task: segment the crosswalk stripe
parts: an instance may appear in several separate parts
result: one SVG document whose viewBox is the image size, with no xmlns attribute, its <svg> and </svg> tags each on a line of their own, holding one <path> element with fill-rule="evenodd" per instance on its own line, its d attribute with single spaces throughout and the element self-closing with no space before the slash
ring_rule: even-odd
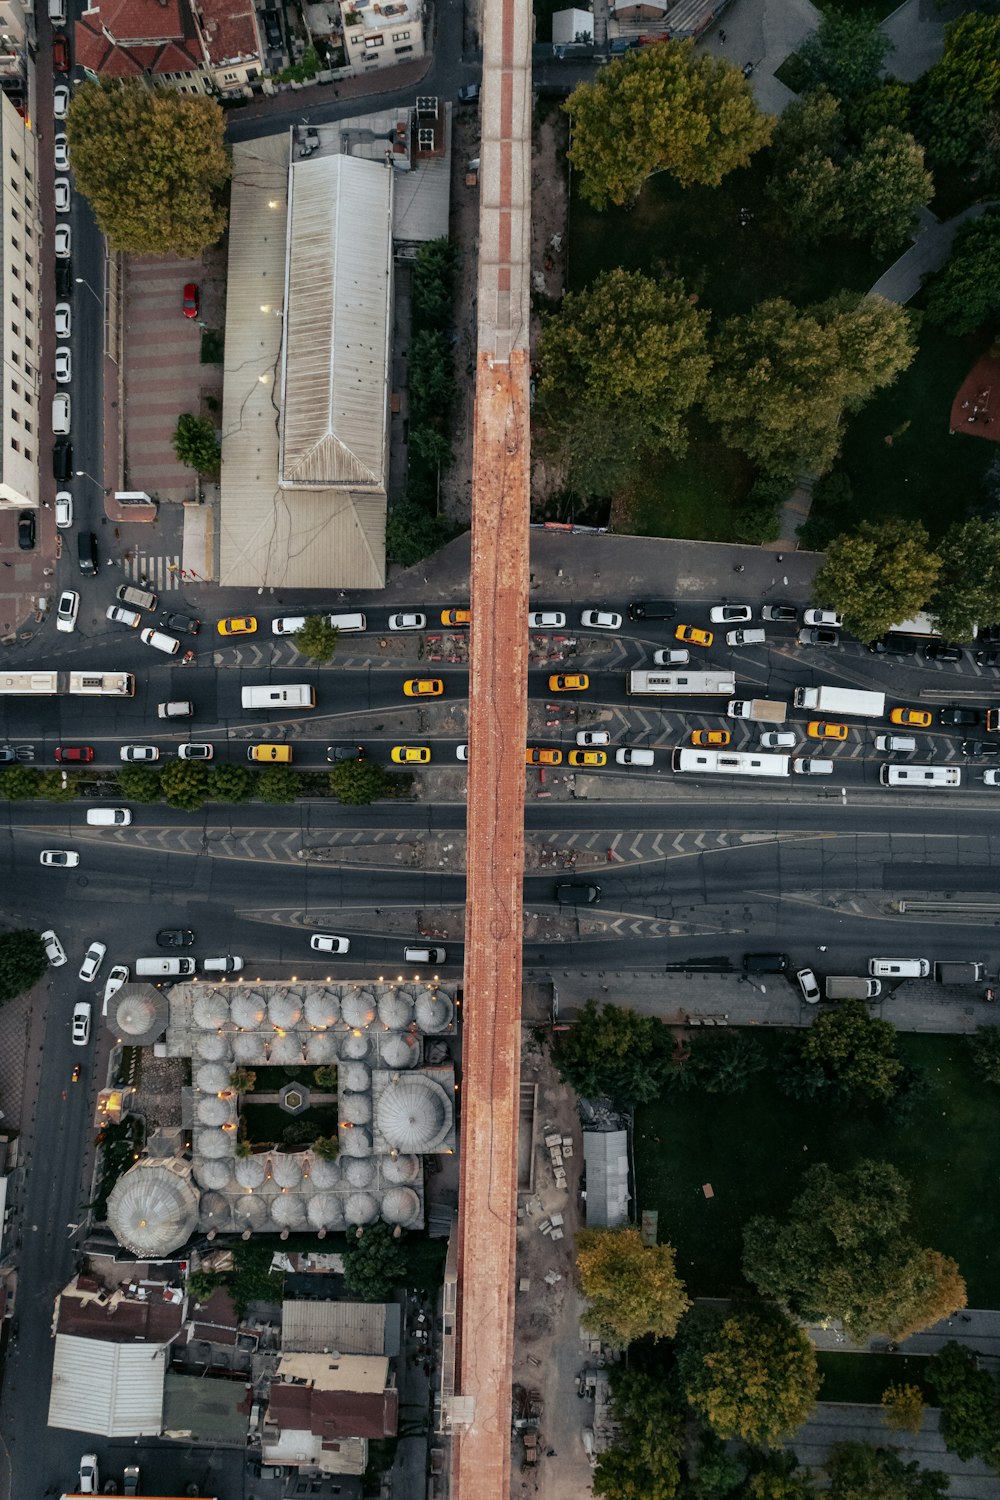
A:
<svg viewBox="0 0 1000 1500">
<path fill-rule="evenodd" d="M 151 587 L 158 592 L 180 589 L 182 581 L 180 571 L 180 555 L 150 554 L 137 550 L 132 556 L 126 565 L 127 574 L 132 581 L 139 584 L 144 576 Z"/>
</svg>

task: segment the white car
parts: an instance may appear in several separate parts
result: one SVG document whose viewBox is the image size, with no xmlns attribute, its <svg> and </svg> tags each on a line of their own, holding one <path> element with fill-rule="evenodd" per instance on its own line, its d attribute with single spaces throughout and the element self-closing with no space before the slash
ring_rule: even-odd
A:
<svg viewBox="0 0 1000 1500">
<path fill-rule="evenodd" d="M 587 628 L 613 630 L 621 629 L 623 621 L 622 614 L 615 612 L 590 609 L 582 612 L 581 619 L 581 625 Z"/>
<path fill-rule="evenodd" d="M 56 120 L 61 121 L 66 119 L 68 112 L 70 100 L 70 90 L 66 84 L 56 84 L 53 90 L 53 112 Z"/>
<path fill-rule="evenodd" d="M 983 772 L 983 783 L 988 786 L 1000 786 L 1000 770 L 996 769 L 990 769 Z"/>
<path fill-rule="evenodd" d="M 110 1000 L 130 978 L 130 968 L 125 965 L 115 965 L 111 969 L 107 978 L 104 991 L 104 1002 L 105 1008 Z"/>
<path fill-rule="evenodd" d="M 727 604 L 710 608 L 710 619 L 712 623 L 725 624 L 745 623 L 752 620 L 753 614 L 752 607 L 748 605 L 742 605 Z"/>
<path fill-rule="evenodd" d="M 826 626 L 838 629 L 842 627 L 843 620 L 841 615 L 833 611 L 814 608 L 804 610 L 802 623 L 807 626 Z"/>
<path fill-rule="evenodd" d="M 99 1490 L 98 1460 L 95 1454 L 84 1454 L 80 1461 L 79 1492 L 83 1494 L 97 1494 Z"/>
<path fill-rule="evenodd" d="M 803 999 L 806 1003 L 813 1004 L 818 1003 L 822 995 L 814 973 L 810 968 L 805 968 L 797 972 L 796 977 L 799 984 Z"/>
<path fill-rule="evenodd" d="M 72 311 L 71 304 L 66 300 L 55 304 L 54 312 L 55 334 L 58 339 L 67 339 L 71 336 L 72 328 Z"/>
<path fill-rule="evenodd" d="M 115 605 L 107 607 L 106 618 L 113 623 L 120 623 L 130 628 L 134 629 L 138 627 L 142 618 L 139 612 Z"/>
<path fill-rule="evenodd" d="M 73 498 L 71 493 L 67 491 L 59 491 L 55 497 L 55 522 L 57 529 L 69 529 L 73 523 Z"/>
<path fill-rule="evenodd" d="M 426 623 L 426 614 L 410 611 L 409 613 L 397 613 L 390 616 L 388 622 L 388 630 L 393 631 L 412 631 L 425 629 Z"/>
<path fill-rule="evenodd" d="M 80 596 L 78 592 L 71 590 L 61 592 L 58 602 L 56 616 L 56 623 L 57 631 L 69 633 L 75 630 L 78 616 L 80 601 Z"/>
<path fill-rule="evenodd" d="M 69 179 L 65 177 L 56 177 L 54 181 L 55 207 L 57 213 L 69 213 L 71 205 L 71 192 Z"/>
<path fill-rule="evenodd" d="M 86 1045 L 90 1037 L 91 1015 L 91 1004 L 84 1002 L 75 1002 L 72 1017 L 72 1041 L 74 1045 Z M 88 1491 L 81 1488 L 81 1493 L 94 1493 L 97 1491 Z M 81 1481 L 83 1472 L 81 1465 Z"/>
<path fill-rule="evenodd" d="M 52 399 L 52 428 L 54 433 L 60 435 L 68 435 L 71 427 L 71 398 L 67 392 L 61 391 L 55 394 Z"/>
<path fill-rule="evenodd" d="M 71 254 L 71 248 L 72 238 L 70 225 L 61 223 L 56 226 L 54 238 L 54 252 L 57 259 L 68 259 Z"/>
<path fill-rule="evenodd" d="M 687 665 L 690 661 L 690 651 L 686 648 L 665 648 L 653 652 L 653 664 L 657 666 L 674 666 Z"/>
<path fill-rule="evenodd" d="M 310 937 L 310 947 L 313 951 L 326 952 L 337 954 L 344 954 L 348 952 L 350 947 L 350 940 L 346 938 L 332 935 L 316 933 Z"/>
<path fill-rule="evenodd" d="M 83 982 L 90 983 L 96 978 L 106 954 L 106 945 L 98 941 L 94 941 L 88 949 L 83 963 L 79 972 L 79 979 Z"/>
<path fill-rule="evenodd" d="M 58 384 L 70 384 L 72 379 L 72 359 L 71 350 L 65 346 L 60 346 L 56 348 L 55 359 L 55 379 Z"/>
<path fill-rule="evenodd" d="M 565 613 L 557 611 L 531 611 L 528 616 L 528 623 L 529 629 L 560 629 L 565 628 L 567 618 Z"/>
<path fill-rule="evenodd" d="M 208 743 L 191 742 L 178 745 L 178 757 L 182 760 L 198 760 L 207 761 L 214 758 L 214 748 L 212 744 Z"/>
<path fill-rule="evenodd" d="M 54 137 L 54 164 L 57 172 L 67 172 L 70 168 L 70 159 L 68 143 L 68 138 L 64 132 L 57 132 Z"/>
<path fill-rule="evenodd" d="M 797 742 L 797 735 L 791 731 L 763 731 L 760 736 L 760 747 L 766 749 L 787 749 L 794 748 Z"/>
<path fill-rule="evenodd" d="M 306 622 L 306 616 L 297 616 L 293 617 L 282 617 L 272 621 L 272 632 L 276 635 L 282 636 L 296 633 L 303 628 Z"/>
<path fill-rule="evenodd" d="M 41 933 L 41 940 L 44 946 L 48 962 L 51 967 L 59 967 L 67 963 L 67 957 L 64 949 L 54 930 L 49 930 Z"/>
<path fill-rule="evenodd" d="M 610 732 L 605 730 L 582 730 L 576 732 L 576 742 L 577 746 L 589 747 L 594 746 L 605 746 L 609 744 L 611 739 Z"/>
<path fill-rule="evenodd" d="M 40 851 L 40 862 L 42 866 L 53 867 L 77 867 L 80 862 L 80 856 L 78 852 L 74 851 L 52 849 Z"/>
<path fill-rule="evenodd" d="M 146 745 L 128 745 L 120 747 L 120 759 L 124 762 L 132 763 L 155 762 L 161 757 L 159 747 Z"/>
<path fill-rule="evenodd" d="M 469 758 L 469 747 L 467 743 L 458 746 L 456 750 L 456 756 L 459 761 L 467 763 Z"/>
</svg>

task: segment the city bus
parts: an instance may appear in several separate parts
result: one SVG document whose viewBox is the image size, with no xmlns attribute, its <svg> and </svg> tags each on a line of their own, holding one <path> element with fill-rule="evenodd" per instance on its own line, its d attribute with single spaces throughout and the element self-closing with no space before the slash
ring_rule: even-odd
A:
<svg viewBox="0 0 1000 1500">
<path fill-rule="evenodd" d="M 676 747 L 672 755 L 672 767 L 675 772 L 690 772 L 702 774 L 760 777 L 788 777 L 790 773 L 790 757 L 786 755 L 754 752 L 739 752 L 707 750 Z"/>
<path fill-rule="evenodd" d="M 0 672 L 0 695 L 15 696 L 47 696 L 64 695 L 130 697 L 134 695 L 135 678 L 133 673 L 108 673 L 90 670 L 68 672 L 42 671 Z"/>
<path fill-rule="evenodd" d="M 627 679 L 627 691 L 631 696 L 718 696 L 733 697 L 736 691 L 736 680 L 734 674 L 725 672 L 695 671 L 684 669 L 675 671 L 655 670 L 629 671 Z"/>
</svg>

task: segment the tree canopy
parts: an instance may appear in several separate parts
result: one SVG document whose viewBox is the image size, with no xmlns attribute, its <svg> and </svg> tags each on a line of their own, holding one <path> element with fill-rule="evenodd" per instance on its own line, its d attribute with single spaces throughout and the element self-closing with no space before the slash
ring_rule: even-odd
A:
<svg viewBox="0 0 1000 1500">
<path fill-rule="evenodd" d="M 877 85 L 882 66 L 893 45 L 883 29 L 878 15 L 874 11 L 842 9 L 834 6 L 821 10 L 818 28 L 796 50 L 809 89 L 826 86 L 836 98 L 846 100 L 869 91 Z"/>
<path fill-rule="evenodd" d="M 739 1437 L 751 1444 L 771 1444 L 795 1430 L 806 1420 L 816 1401 L 821 1382 L 814 1348 L 802 1329 L 772 1303 L 735 1304 L 728 1313 L 699 1308 L 688 1314 L 680 1328 L 677 1349 L 679 1379 L 688 1402 L 721 1439 Z"/>
<path fill-rule="evenodd" d="M 974 639 L 975 627 L 992 623 L 997 616 L 1000 597 L 1000 520 L 971 517 L 950 527 L 938 545 L 940 568 L 936 586 L 929 602 L 929 609 L 941 634 L 951 641 L 970 642 Z"/>
<path fill-rule="evenodd" d="M 327 662 L 331 660 L 335 652 L 339 637 L 339 630 L 331 624 L 328 616 L 324 614 L 307 616 L 303 625 L 293 636 L 296 649 L 307 658 L 321 662 Z"/>
<path fill-rule="evenodd" d="M 11 1000 L 32 987 L 40 980 L 47 968 L 47 956 L 39 933 L 30 929 L 20 929 L 0 935 L 0 1002 Z"/>
<path fill-rule="evenodd" d="M 1000 18 L 972 10 L 946 26 L 943 56 L 922 78 L 914 92 L 914 109 L 917 133 L 936 162 L 944 166 L 962 164 L 970 154 L 988 113 L 1000 100 Z"/>
<path fill-rule="evenodd" d="M 980 1458 L 996 1469 L 1000 1469 L 1000 1388 L 995 1377 L 988 1370 L 980 1368 L 974 1352 L 955 1342 L 949 1342 L 929 1361 L 927 1378 L 941 1410 L 940 1432 L 948 1449 L 965 1461 Z"/>
<path fill-rule="evenodd" d="M 181 93 L 171 88 L 149 88 L 141 82 L 99 82 L 90 80 L 76 86 L 66 122 L 76 186 L 90 202 L 100 229 L 115 251 L 194 257 L 219 239 L 226 225 L 226 210 L 221 197 L 232 171 L 224 140 L 224 114 L 218 103 L 206 96 Z"/>
<path fill-rule="evenodd" d="M 980 1079 L 984 1082 L 1000 1086 L 1000 1027 L 990 1026 L 983 1026 L 965 1039 L 972 1054 L 973 1067 Z"/>
<path fill-rule="evenodd" d="M 631 1226 L 619 1229 L 589 1229 L 577 1233 L 577 1266 L 582 1290 L 589 1304 L 581 1319 L 582 1326 L 616 1347 L 625 1347 L 643 1337 L 674 1338 L 679 1321 L 690 1305 L 675 1268 L 675 1253 L 671 1245 L 643 1246 L 638 1228 Z"/>
<path fill-rule="evenodd" d="M 814 579 L 815 596 L 843 614 L 845 628 L 862 640 L 872 640 L 895 624 L 910 618 L 926 604 L 937 582 L 942 560 L 930 547 L 928 534 L 922 523 L 910 519 L 890 518 L 880 522 L 863 521 L 854 533 L 837 536 L 827 549 L 827 560 Z"/>
<path fill-rule="evenodd" d="M 363 1301 L 381 1302 L 389 1299 L 396 1288 L 407 1281 L 407 1259 L 401 1240 L 393 1236 L 393 1225 L 380 1221 L 367 1227 L 360 1238 L 348 1233 L 343 1253 L 345 1281 L 350 1291 Z"/>
<path fill-rule="evenodd" d="M 654 1098 L 660 1090 L 667 1062 L 673 1049 L 672 1035 L 658 1018 L 641 1015 L 629 1009 L 587 1000 L 570 1031 L 558 1033 L 553 1039 L 552 1050 L 553 1061 L 562 1079 L 580 1094 L 593 1097 L 607 1094 L 624 1103 L 642 1103 Z"/>
<path fill-rule="evenodd" d="M 591 84 L 579 84 L 563 105 L 573 122 L 569 159 L 579 178 L 580 195 L 598 210 L 634 201 L 647 177 L 667 170 L 683 187 L 697 183 L 716 187 L 731 170 L 744 166 L 770 139 L 772 120 L 760 112 L 749 84 L 738 67 L 705 53 L 695 53 L 691 41 L 669 41 L 653 47 L 636 49 L 610 63 Z"/>
<path fill-rule="evenodd" d="M 882 1399 L 883 1413 L 887 1426 L 893 1431 L 919 1432 L 923 1422 L 924 1406 L 923 1394 L 920 1387 L 909 1383 L 891 1384 L 883 1393 Z"/>
<path fill-rule="evenodd" d="M 835 1096 L 843 1105 L 859 1099 L 885 1102 L 894 1096 L 902 1081 L 905 1066 L 899 1056 L 897 1032 L 891 1023 L 869 1014 L 863 1001 L 850 999 L 841 1002 L 836 1008 L 822 1011 L 806 1031 L 797 1035 L 793 1041 L 797 1067 L 806 1075 L 810 1085 L 801 1090 L 790 1090 L 812 1097 L 822 1093 Z"/>
<path fill-rule="evenodd" d="M 954 239 L 950 257 L 943 267 L 926 278 L 927 317 L 954 334 L 972 333 L 983 324 L 994 320 L 1000 310 L 1000 209 L 990 209 L 977 218 L 969 218 L 961 225 Z"/>
<path fill-rule="evenodd" d="M 593 1478 L 593 1492 L 607 1500 L 673 1500 L 680 1483 L 680 1457 L 683 1450 L 682 1422 L 664 1385 L 639 1372 L 616 1369 L 613 1375 L 613 1407 L 618 1431 L 613 1445 L 598 1456 Z"/>
<path fill-rule="evenodd" d="M 743 1273 L 762 1295 L 779 1299 L 794 1315 L 812 1321 L 836 1317 L 859 1342 L 877 1333 L 901 1339 L 965 1305 L 965 1287 L 955 1263 L 933 1251 L 921 1249 L 908 1233 L 909 1197 L 907 1183 L 891 1163 L 863 1160 L 840 1174 L 822 1162 L 804 1172 L 802 1191 L 789 1207 L 785 1222 L 763 1216 L 753 1217 L 744 1229 Z"/>
<path fill-rule="evenodd" d="M 949 1477 L 937 1471 L 922 1469 L 917 1461 L 906 1462 L 892 1449 L 871 1446 L 860 1442 L 833 1443 L 824 1466 L 830 1479 L 829 1500 L 942 1500 L 949 1492 Z"/>
<path fill-rule="evenodd" d="M 179 416 L 172 442 L 176 456 L 181 463 L 208 477 L 218 475 L 221 457 L 218 432 L 212 422 L 207 418 L 188 413 Z"/>
<path fill-rule="evenodd" d="M 392 785 L 391 776 L 381 764 L 364 759 L 352 760 L 338 762 L 329 773 L 329 785 L 337 799 L 345 805 L 366 805 L 387 796 Z"/>
</svg>

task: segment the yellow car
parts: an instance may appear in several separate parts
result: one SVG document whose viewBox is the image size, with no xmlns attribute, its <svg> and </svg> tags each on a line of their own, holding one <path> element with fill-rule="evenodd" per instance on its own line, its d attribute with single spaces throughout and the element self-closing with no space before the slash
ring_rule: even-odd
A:
<svg viewBox="0 0 1000 1500">
<path fill-rule="evenodd" d="M 578 691 L 586 690 L 589 686 L 589 676 L 585 674 L 559 674 L 548 677 L 548 688 L 549 692 Z"/>
<path fill-rule="evenodd" d="M 691 739 L 691 745 L 699 747 L 723 747 L 729 745 L 731 738 L 731 733 L 726 730 L 697 730 L 692 732 Z"/>
<path fill-rule="evenodd" d="M 248 760 L 257 763 L 290 763 L 293 758 L 293 751 L 291 746 L 282 743 L 266 742 L 251 745 L 248 750 Z"/>
<path fill-rule="evenodd" d="M 849 729 L 848 725 L 821 721 L 812 721 L 808 723 L 806 732 L 809 737 L 819 739 L 829 739 L 843 741 L 848 738 Z"/>
<path fill-rule="evenodd" d="M 563 756 L 560 750 L 527 747 L 526 752 L 526 765 L 544 765 L 557 766 L 562 763 Z"/>
<path fill-rule="evenodd" d="M 471 622 L 471 609 L 448 609 L 442 611 L 440 615 L 440 623 L 444 626 L 468 626 Z"/>
<path fill-rule="evenodd" d="M 257 618 L 251 617 L 233 617 L 220 620 L 217 626 L 218 633 L 222 636 L 248 635 L 256 633 L 258 626 Z"/>
<path fill-rule="evenodd" d="M 586 750 L 577 749 L 569 751 L 568 762 L 571 767 L 599 767 L 607 765 L 607 753 L 601 750 Z"/>
<path fill-rule="evenodd" d="M 893 709 L 890 714 L 890 722 L 895 725 L 924 728 L 930 727 L 933 721 L 932 712 L 903 707 Z"/>
<path fill-rule="evenodd" d="M 425 764 L 431 761 L 431 751 L 429 747 L 417 746 L 394 746 L 391 751 L 391 762 L 398 764 Z"/>
<path fill-rule="evenodd" d="M 687 625 L 678 625 L 675 630 L 675 640 L 704 647 L 710 647 L 714 639 L 713 632 Z"/>
<path fill-rule="evenodd" d="M 403 689 L 405 696 L 412 697 L 442 696 L 444 690 L 443 681 L 439 679 L 411 679 L 404 682 Z"/>
</svg>

